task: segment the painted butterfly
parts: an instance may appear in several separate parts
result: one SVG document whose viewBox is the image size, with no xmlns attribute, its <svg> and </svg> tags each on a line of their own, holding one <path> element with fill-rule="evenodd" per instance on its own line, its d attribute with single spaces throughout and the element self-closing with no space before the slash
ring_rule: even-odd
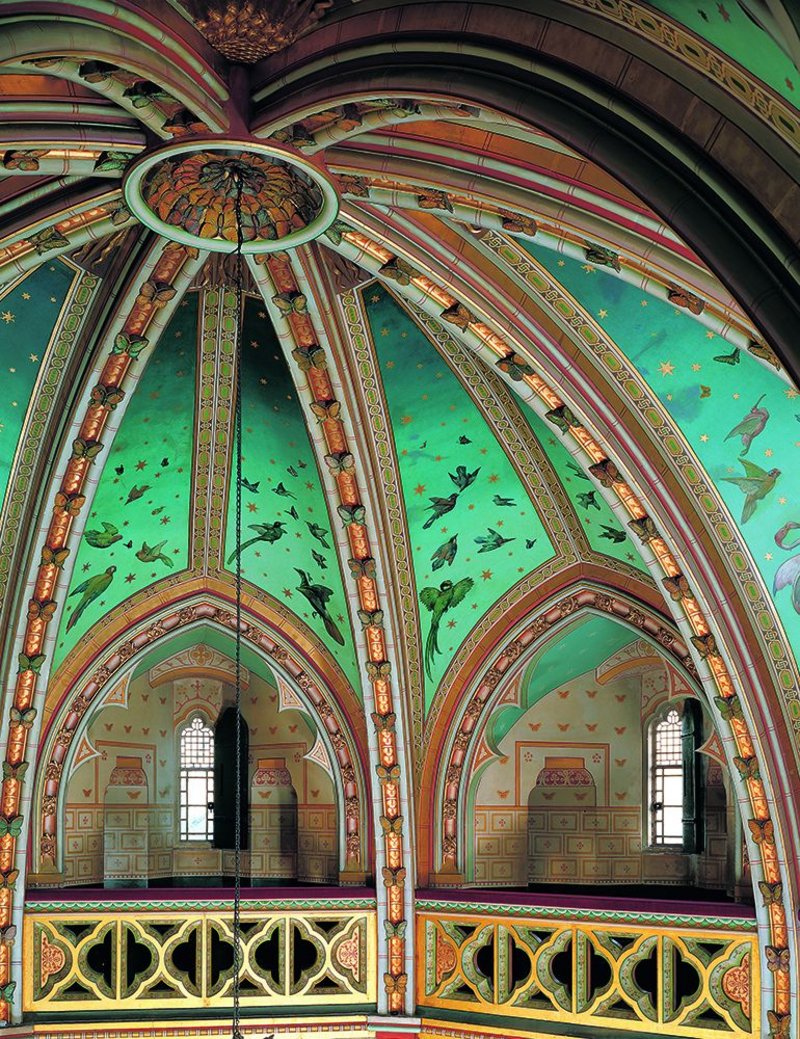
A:
<svg viewBox="0 0 800 1039">
<path fill-rule="evenodd" d="M 43 565 L 53 565 L 60 569 L 63 565 L 70 552 L 69 548 L 64 548 L 54 549 L 48 546 L 44 546 L 42 550 L 41 560 Z"/>
<path fill-rule="evenodd" d="M 294 313 L 297 314 L 303 314 L 307 313 L 307 300 L 306 296 L 298 292 L 284 292 L 276 294 L 272 297 L 272 301 L 284 317 Z"/>
<path fill-rule="evenodd" d="M 111 354 L 127 354 L 132 358 L 137 358 L 140 354 L 149 344 L 149 340 L 145 337 L 137 334 L 121 332 L 115 336 Z"/>
<path fill-rule="evenodd" d="M 748 826 L 754 841 L 758 845 L 774 845 L 774 825 L 771 819 L 762 820 L 754 819 L 748 819 Z"/>
<path fill-rule="evenodd" d="M 38 654 L 30 657 L 23 653 L 18 654 L 19 673 L 30 671 L 38 675 L 46 658 L 45 654 Z"/>
<path fill-rule="evenodd" d="M 744 717 L 740 701 L 738 696 L 735 695 L 729 698 L 714 697 L 714 701 L 718 708 L 722 717 L 728 721 L 733 719 L 740 720 Z"/>
<path fill-rule="evenodd" d="M 325 351 L 319 346 L 315 344 L 307 347 L 298 347 L 292 350 L 292 356 L 296 362 L 301 371 L 306 372 L 313 368 L 320 370 L 327 370 L 327 363 Z"/>
<path fill-rule="evenodd" d="M 758 780 L 761 778 L 758 762 L 756 756 L 751 756 L 746 758 L 739 756 L 735 756 L 733 760 L 736 767 L 742 778 Z"/>
<path fill-rule="evenodd" d="M 763 898 L 763 905 L 767 907 L 774 904 L 781 904 L 783 893 L 783 885 L 781 882 L 771 883 L 764 881 L 759 881 L 758 886 Z"/>
<path fill-rule="evenodd" d="M 366 510 L 363 505 L 357 504 L 352 506 L 344 505 L 337 506 L 337 511 L 345 527 L 355 524 L 358 525 L 363 525 L 366 518 Z"/>
<path fill-rule="evenodd" d="M 386 277 L 402 286 L 410 285 L 411 279 L 418 274 L 406 261 L 399 257 L 393 257 L 380 267 L 379 272 Z"/>
<path fill-rule="evenodd" d="M 398 816 L 392 819 L 391 819 L 384 815 L 379 818 L 383 834 L 402 834 L 403 830 L 403 816 Z"/>
<path fill-rule="evenodd" d="M 73 458 L 86 458 L 93 461 L 103 449 L 103 445 L 99 441 L 93 440 L 86 440 L 82 438 L 78 438 L 73 441 Z"/>
<path fill-rule="evenodd" d="M 46 621 L 51 620 L 55 613 L 57 608 L 57 603 L 53 600 L 38 601 L 33 599 L 29 601 L 27 615 L 29 619 L 42 619 Z"/>
</svg>

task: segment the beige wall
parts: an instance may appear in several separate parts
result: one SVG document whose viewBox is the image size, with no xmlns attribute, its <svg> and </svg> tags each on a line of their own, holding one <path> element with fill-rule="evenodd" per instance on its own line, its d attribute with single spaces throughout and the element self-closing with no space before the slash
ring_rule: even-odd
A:
<svg viewBox="0 0 800 1039">
<path fill-rule="evenodd" d="M 88 744 L 97 753 L 76 766 L 68 777 L 64 818 L 65 884 L 101 883 L 104 878 L 104 803 L 109 789 L 113 791 L 113 822 L 106 809 L 106 828 L 114 828 L 116 879 L 147 877 L 152 882 L 171 876 L 211 876 L 232 871 L 231 857 L 200 843 L 181 843 L 178 832 L 178 743 L 176 732 L 192 716 L 200 712 L 213 727 L 221 708 L 234 700 L 231 686 L 218 678 L 198 672 L 165 680 L 162 674 L 151 685 L 151 676 L 145 673 L 129 683 L 126 706 L 107 705 L 92 718 L 87 732 Z M 316 743 L 316 732 L 302 713 L 291 709 L 281 710 L 278 688 L 252 674 L 243 697 L 243 710 L 250 732 L 250 780 L 259 758 L 284 758 L 298 799 L 298 880 L 334 883 L 338 880 L 337 817 L 333 781 L 322 765 L 305 757 Z M 109 778 L 119 758 L 140 758 L 147 786 L 109 788 Z M 251 801 L 251 823 L 256 835 L 268 820 L 270 791 L 264 788 Z M 255 839 L 252 860 L 245 855 L 245 865 L 256 878 L 262 868 Z"/>
<path fill-rule="evenodd" d="M 703 754 L 708 779 L 712 780 L 708 800 L 706 853 L 702 856 L 648 849 L 644 833 L 643 730 L 646 716 L 667 700 L 668 688 L 664 669 L 658 665 L 651 672 L 624 674 L 598 681 L 594 670 L 552 691 L 521 716 L 499 744 L 500 756 L 494 755 L 479 776 L 474 801 L 474 883 L 487 886 L 524 886 L 529 883 L 606 884 L 642 883 L 689 884 L 715 888 L 726 888 L 726 821 L 721 769 Z M 534 785 L 542 772 L 551 785 Z"/>
</svg>

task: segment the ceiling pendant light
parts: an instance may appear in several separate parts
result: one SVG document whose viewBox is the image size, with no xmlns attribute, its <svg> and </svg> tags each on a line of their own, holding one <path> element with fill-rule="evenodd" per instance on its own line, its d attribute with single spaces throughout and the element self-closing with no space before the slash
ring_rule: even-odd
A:
<svg viewBox="0 0 800 1039">
<path fill-rule="evenodd" d="M 252 64 L 291 45 L 299 36 L 313 27 L 332 4 L 332 0 L 243 0 L 180 0 L 190 14 L 196 27 L 212 46 L 233 63 Z"/>
</svg>

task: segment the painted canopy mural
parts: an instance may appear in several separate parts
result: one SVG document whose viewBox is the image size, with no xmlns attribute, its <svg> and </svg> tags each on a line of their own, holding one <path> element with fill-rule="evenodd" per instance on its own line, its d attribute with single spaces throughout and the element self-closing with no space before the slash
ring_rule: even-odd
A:
<svg viewBox="0 0 800 1039">
<path fill-rule="evenodd" d="M 60 260 L 53 263 L 44 263 L 27 275 L 8 284 L 0 292 L 0 398 L 0 507 L 3 501 L 10 473 L 14 464 L 18 441 L 26 420 L 26 415 L 36 384 L 53 348 L 53 335 L 64 315 L 65 303 L 79 272 L 69 264 Z"/>
<path fill-rule="evenodd" d="M 92 626 L 130 595 L 167 576 L 185 569 L 189 562 L 189 522 L 195 430 L 195 417 L 198 298 L 193 292 L 186 297 L 160 339 L 133 394 L 113 444 L 102 462 L 102 471 L 76 559 L 56 648 L 56 665 Z"/>
<path fill-rule="evenodd" d="M 796 476 L 800 451 L 800 395 L 781 373 L 703 326 L 687 309 L 643 293 L 607 269 L 528 244 L 526 248 L 560 283 L 631 361 L 666 409 L 726 504 L 733 524 L 740 528 L 794 647 L 800 646 L 800 553 L 793 552 L 800 544 L 800 485 Z"/>
</svg>

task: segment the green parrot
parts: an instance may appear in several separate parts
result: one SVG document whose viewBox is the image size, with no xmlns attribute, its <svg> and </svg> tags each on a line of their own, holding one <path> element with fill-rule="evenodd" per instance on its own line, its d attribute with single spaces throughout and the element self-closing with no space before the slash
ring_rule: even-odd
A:
<svg viewBox="0 0 800 1039">
<path fill-rule="evenodd" d="M 445 613 L 462 602 L 473 587 L 474 581 L 469 577 L 465 577 L 456 583 L 446 580 L 441 583 L 438 589 L 433 587 L 424 588 L 419 595 L 424 606 L 432 613 L 431 626 L 427 637 L 425 649 L 425 667 L 426 673 L 430 679 L 435 654 L 442 652 L 438 644 L 438 634 L 441 621 Z"/>
<path fill-rule="evenodd" d="M 725 482 L 733 483 L 746 495 L 741 520 L 742 525 L 753 515 L 757 502 L 761 500 L 773 489 L 781 471 L 776 468 L 767 471 L 745 458 L 740 457 L 740 461 L 745 471 L 745 475 L 740 477 L 726 477 L 720 478 Z"/>
<path fill-rule="evenodd" d="M 73 627 L 87 607 L 95 600 L 105 593 L 112 581 L 117 566 L 111 565 L 103 573 L 88 578 L 79 585 L 70 593 L 70 597 L 82 593 L 82 597 L 74 608 L 67 624 L 67 632 Z"/>
<path fill-rule="evenodd" d="M 297 589 L 309 602 L 313 611 L 322 620 L 329 635 L 340 645 L 345 645 L 345 640 L 340 630 L 328 612 L 326 604 L 333 594 L 332 589 L 322 585 L 312 584 L 308 574 L 303 570 L 295 568 L 300 577 L 301 582 Z"/>
<path fill-rule="evenodd" d="M 166 543 L 166 539 L 154 546 L 150 546 L 143 541 L 141 549 L 136 552 L 136 556 L 140 561 L 148 563 L 161 560 L 168 568 L 173 568 L 173 560 L 164 554 L 162 550 Z"/>
<path fill-rule="evenodd" d="M 85 531 L 85 539 L 89 545 L 96 548 L 105 549 L 109 547 L 117 541 L 122 539 L 122 535 L 119 532 L 118 527 L 111 523 L 106 522 L 102 522 L 103 531 L 94 529 Z"/>
<path fill-rule="evenodd" d="M 234 550 L 230 555 L 227 561 L 228 566 L 238 554 L 245 549 L 260 541 L 271 543 L 280 539 L 285 534 L 285 524 L 282 520 L 267 524 L 253 524 L 249 525 L 249 529 L 253 529 L 257 532 L 256 536 L 249 539 L 241 544 L 239 548 Z"/>
<path fill-rule="evenodd" d="M 764 429 L 769 418 L 768 409 L 760 407 L 764 395 L 762 395 L 750 411 L 725 437 L 725 441 L 735 436 L 740 436 L 742 441 L 742 456 L 747 454 L 752 442 Z"/>
<path fill-rule="evenodd" d="M 438 570 L 446 564 L 452 565 L 457 552 L 457 539 L 458 535 L 456 534 L 437 548 L 431 557 L 433 571 Z"/>
</svg>

